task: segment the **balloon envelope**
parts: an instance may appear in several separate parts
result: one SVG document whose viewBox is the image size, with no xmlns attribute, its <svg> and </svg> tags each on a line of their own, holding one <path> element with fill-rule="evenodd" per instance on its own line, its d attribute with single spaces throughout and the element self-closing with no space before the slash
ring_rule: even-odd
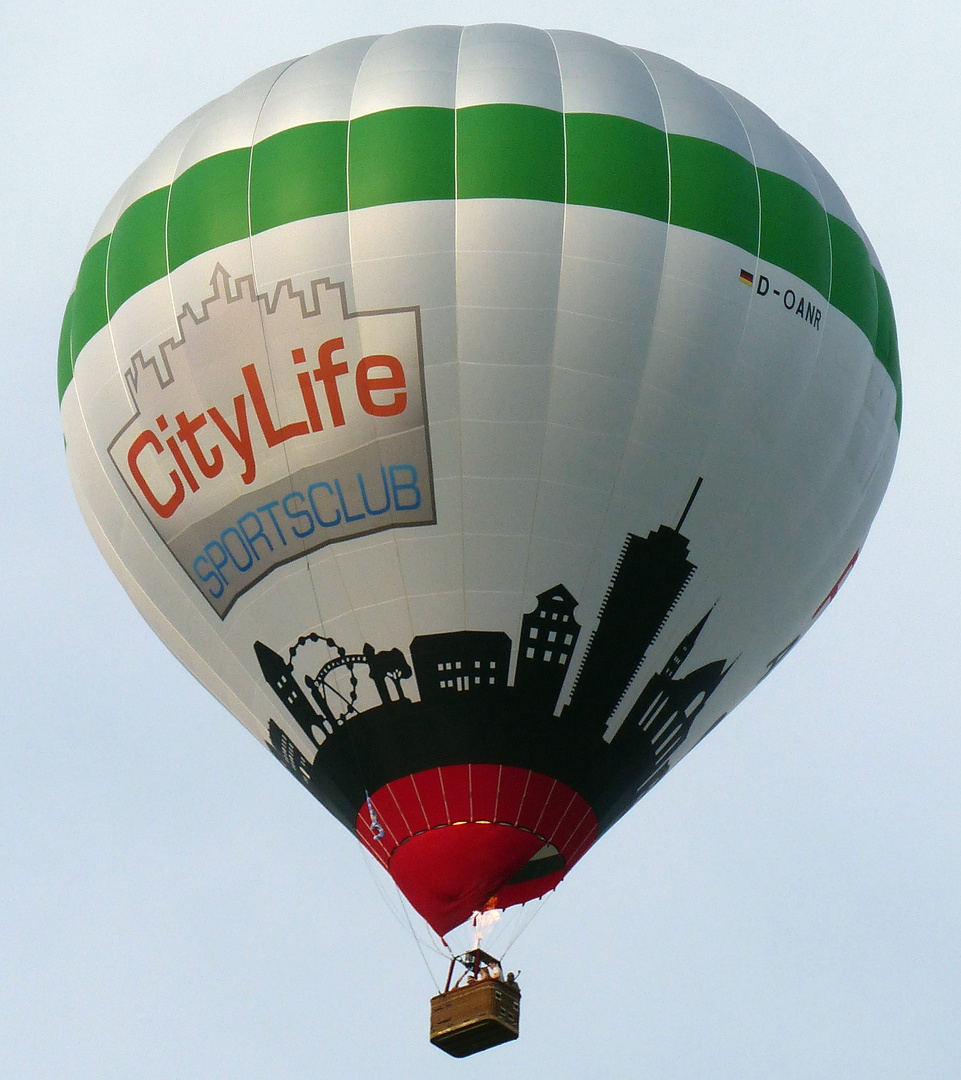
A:
<svg viewBox="0 0 961 1080">
<path fill-rule="evenodd" d="M 345 42 L 265 71 L 198 111 L 167 137 L 114 198 L 94 233 L 64 319 L 59 374 L 68 460 L 78 499 L 100 548 L 141 612 L 176 655 L 381 862 L 440 935 L 485 906 L 518 904 L 551 890 L 602 834 L 764 677 L 810 627 L 853 566 L 892 470 L 900 421 L 900 381 L 892 306 L 876 256 L 841 193 L 820 164 L 747 100 L 663 57 L 579 33 L 494 25 L 427 27 Z"/>
</svg>

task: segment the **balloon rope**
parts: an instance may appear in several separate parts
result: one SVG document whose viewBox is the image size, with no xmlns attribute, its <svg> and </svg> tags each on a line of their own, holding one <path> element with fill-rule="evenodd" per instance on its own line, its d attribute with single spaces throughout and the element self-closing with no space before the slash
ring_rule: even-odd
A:
<svg viewBox="0 0 961 1080">
<path fill-rule="evenodd" d="M 502 961 L 521 935 L 527 930 L 534 919 L 540 913 L 546 902 L 547 896 L 538 898 L 538 902 L 531 912 L 529 917 L 519 921 L 516 929 L 500 956 Z"/>
<path fill-rule="evenodd" d="M 355 776 L 365 791 L 366 804 L 371 817 L 370 826 L 372 836 L 376 840 L 382 839 L 385 833 L 374 808 L 367 783 L 368 778 L 364 773 L 354 740 L 349 717 L 344 726 L 346 742 L 353 760 Z M 427 960 L 421 940 L 414 928 L 400 889 L 394 883 L 408 931 L 414 940 L 435 989 L 440 993 L 440 986 Z M 396 920 L 403 926 L 379 881 L 370 863 L 371 857 L 363 845 L 359 845 L 360 854 L 374 883 L 384 902 Z M 352 707 L 356 696 L 356 679 L 352 679 L 353 696 L 350 703 Z M 431 945 L 432 950 L 447 959 L 448 955 Z"/>
<path fill-rule="evenodd" d="M 399 889 L 397 889 L 397 898 L 401 901 L 400 906 L 405 918 L 402 922 L 390 897 L 383 887 L 375 872 L 372 858 L 364 847 L 359 847 L 358 852 L 376 889 L 380 894 L 386 908 L 401 928 L 406 929 L 414 941 L 431 980 L 437 992 L 441 993 L 441 987 L 425 955 L 424 944 L 411 922 L 407 909 Z M 447 960 L 451 954 L 444 952 L 429 943 L 427 947 L 440 956 Z"/>
</svg>

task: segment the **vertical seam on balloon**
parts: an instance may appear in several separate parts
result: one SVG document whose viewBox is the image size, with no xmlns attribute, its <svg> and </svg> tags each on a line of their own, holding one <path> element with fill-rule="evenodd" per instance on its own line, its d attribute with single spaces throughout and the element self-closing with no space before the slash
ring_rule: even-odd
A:
<svg viewBox="0 0 961 1080">
<path fill-rule="evenodd" d="M 540 826 L 558 783 L 555 777 L 552 781 L 551 787 L 547 795 L 542 804 L 541 811 L 536 822 L 532 827 L 532 831 L 540 836 L 539 832 Z"/>
<path fill-rule="evenodd" d="M 570 812 L 570 809 L 578 798 L 578 793 L 572 791 L 564 809 L 560 814 L 551 831 L 551 839 L 553 843 L 555 837 L 559 835 L 560 831 L 560 826 L 564 824 L 564 820 Z"/>
<path fill-rule="evenodd" d="M 532 775 L 532 773 L 529 769 L 525 770 L 527 774 L 523 792 L 520 799 L 514 823 L 515 827 L 519 825 L 520 820 L 524 804 Z"/>
<path fill-rule="evenodd" d="M 171 277 L 173 270 L 171 263 L 169 238 L 170 234 L 171 208 L 175 184 L 180 175 L 186 173 L 189 169 L 180 170 L 188 146 L 194 134 L 201 130 L 201 117 L 198 113 L 197 120 L 181 146 L 167 191 L 166 211 L 164 221 L 164 252 L 166 268 L 165 284 L 170 300 L 172 325 L 178 326 L 178 306 L 175 299 Z M 244 666 L 231 647 L 211 633 L 209 625 L 204 617 L 204 635 L 220 644 L 230 658 L 238 662 L 245 671 Z M 220 102 L 224 98 L 218 98 L 199 111 L 205 116 L 216 102 Z M 184 371 L 184 378 L 188 380 L 191 386 L 195 385 L 192 371 Z M 188 259 L 181 266 L 193 260 Z M 265 730 L 265 735 L 269 730 L 269 726 Z M 182 595 L 187 593 L 184 588 Z"/>
<path fill-rule="evenodd" d="M 497 778 L 495 786 L 495 797 L 492 818 L 497 823 L 498 818 L 500 795 L 503 770 L 503 765 L 499 763 L 498 767 Z"/>
<path fill-rule="evenodd" d="M 365 50 L 353 70 L 353 82 L 350 88 L 350 100 L 347 105 L 345 144 L 345 191 L 346 201 L 345 222 L 347 233 L 347 265 L 350 282 L 345 281 L 344 302 L 347 300 L 346 292 L 349 284 L 354 309 L 357 305 L 353 276 L 352 227 L 350 180 L 350 133 L 353 99 L 360 73 L 372 48 L 381 38 L 375 37 L 368 40 Z M 350 750 L 354 775 L 360 786 L 366 790 L 367 778 L 357 751 L 349 717 L 345 725 L 345 741 Z M 325 562 L 335 569 L 345 596 L 351 596 L 347 578 L 335 545 Z M 318 619 L 322 626 L 324 622 L 313 572 L 313 552 L 304 555 Z M 361 609 L 351 605 L 349 612 L 341 613 L 350 615 L 356 635 L 361 638 L 359 613 Z"/>
<path fill-rule="evenodd" d="M 781 425 L 779 439 L 774 450 L 776 455 L 782 453 L 793 435 L 802 404 L 812 384 L 813 379 L 825 347 L 827 329 L 820 337 L 809 367 L 804 389 L 793 397 L 791 414 L 789 423 Z M 795 152 L 802 166 L 807 169 L 817 193 L 817 199 L 824 215 L 830 258 L 830 269 L 828 295 L 824 298 L 829 305 L 831 283 L 833 279 L 833 247 L 827 212 L 817 177 L 801 153 L 797 153 L 797 142 L 784 133 L 785 140 Z M 727 560 L 729 552 L 736 542 L 742 528 L 760 497 L 759 486 L 755 486 L 755 493 L 747 505 L 739 526 L 731 534 L 726 548 L 720 553 L 719 562 L 722 566 Z M 714 83 L 720 93 L 728 100 L 726 88 Z M 700 736 L 693 738 L 693 728 L 692 728 L 690 748 L 694 746 Z M 732 109 L 740 119 L 734 104 L 730 102 Z M 756 266 L 760 261 L 760 245 Z M 763 204 L 760 204 L 760 214 L 763 215 Z M 752 306 L 754 301 L 754 293 L 752 289 Z M 757 171 L 756 159 L 754 167 Z M 760 217 L 759 224 L 763 224 Z"/>
<path fill-rule="evenodd" d="M 404 564 L 401 555 L 401 541 L 397 528 L 389 527 L 384 530 L 375 542 L 392 547 L 402 594 L 400 598 L 406 611 L 408 626 L 413 633 L 413 623 L 410 600 L 404 576 Z M 426 401 L 426 367 L 424 362 L 422 333 L 420 323 L 420 312 L 418 307 L 416 314 L 422 385 L 422 392 L 424 399 L 424 421 L 427 438 L 428 468 L 431 467 L 429 443 L 429 412 Z M 347 159 L 348 230 L 350 253 L 351 276 L 353 276 L 353 266 L 349 171 L 350 151 L 350 127 L 351 119 L 349 114 L 347 137 Z M 368 420 L 367 425 L 371 435 L 369 444 L 375 447 L 382 475 L 386 476 L 381 440 L 377 436 L 376 428 L 373 420 Z M 371 51 L 369 47 L 357 71 L 357 77 Z M 363 327 L 358 324 L 358 334 L 363 337 Z M 389 601 L 380 600 L 375 603 L 392 602 L 394 598 Z M 435 498 L 434 515 L 436 521 L 436 496 Z M 391 512 L 388 520 L 393 521 L 394 516 Z M 353 112 L 353 92 L 350 113 Z M 370 206 L 370 212 L 377 212 Z M 357 629 L 361 628 L 357 619 Z M 433 479 L 431 475 L 430 480 L 433 487 Z M 411 213 L 417 212 L 411 208 Z"/>
<path fill-rule="evenodd" d="M 451 825 L 451 816 L 447 799 L 443 775 L 443 770 L 440 766 L 436 769 L 440 785 L 446 819 L 446 824 Z"/>
<path fill-rule="evenodd" d="M 557 841 L 560 835 L 560 830 L 563 823 L 578 797 L 576 792 L 572 791 L 567 804 L 555 823 L 551 831 L 550 840 L 559 848 L 560 846 Z"/>
<path fill-rule="evenodd" d="M 664 268 L 670 239 L 672 198 L 673 194 L 670 143 L 668 136 L 666 115 L 660 91 L 655 78 L 638 50 L 624 46 L 620 47 L 633 56 L 645 71 L 656 96 L 663 126 L 667 175 L 667 219 L 664 225 L 664 239 L 660 262 L 661 273 L 658 285 L 658 293 L 650 323 L 650 332 L 648 338 L 648 355 L 657 331 L 658 319 L 663 293 Z M 632 415 L 627 427 L 621 454 L 607 495 L 607 501 L 601 520 L 595 531 L 582 579 L 586 586 L 589 580 L 607 525 L 614 497 L 624 470 L 624 462 L 636 424 L 637 412 L 642 396 L 644 378 L 647 368 L 647 355 L 638 358 L 643 362 L 635 384 Z M 579 659 L 582 659 L 590 643 L 591 635 L 586 633 L 581 640 Z M 575 665 L 573 655 L 569 671 L 579 671 L 580 663 Z"/>
<path fill-rule="evenodd" d="M 716 450 L 715 442 L 720 423 L 719 416 L 725 413 L 725 406 L 731 396 L 731 384 L 744 369 L 747 363 L 744 343 L 756 297 L 752 287 L 745 307 L 737 345 L 734 351 L 724 391 L 710 432 L 705 438 L 702 445 L 698 475 L 706 476 L 705 465 L 709 453 Z M 727 96 L 720 84 L 705 80 L 734 116 L 745 138 L 750 154 L 750 162 L 754 172 L 758 211 L 753 270 L 757 275 L 760 258 L 761 236 L 763 208 L 756 155 L 750 135 L 734 104 Z M 688 750 L 693 748 L 698 740 L 692 728 L 681 745 L 688 744 Z M 750 506 L 756 499 L 760 478 L 754 477 L 754 495 L 746 505 Z M 679 758 L 668 761 L 668 771 L 678 762 Z M 742 522 L 748 514 L 746 510 Z"/>
<path fill-rule="evenodd" d="M 573 843 L 577 835 L 587 822 L 589 827 L 584 838 L 571 850 L 570 858 L 566 860 L 568 869 L 581 858 L 596 840 L 596 828 L 590 821 L 594 811 L 588 807 L 569 839 L 569 843 Z"/>
<path fill-rule="evenodd" d="M 456 441 L 458 458 L 458 483 L 459 487 L 457 499 L 459 517 L 461 589 L 461 625 L 467 629 L 467 569 L 464 502 L 465 490 L 463 444 L 463 423 L 460 350 L 458 269 L 460 258 L 459 142 L 459 120 L 458 95 L 460 83 L 461 59 L 466 27 L 461 27 L 458 42 L 454 84 L 454 197 L 453 202 L 454 224 L 452 273 L 453 284 L 454 352 L 453 361 L 457 384 L 456 419 L 458 437 Z"/>
<path fill-rule="evenodd" d="M 347 105 L 346 130 L 345 171 L 346 204 L 345 219 L 347 238 L 347 264 L 349 281 L 345 281 L 345 303 L 355 311 L 358 307 L 354 277 L 353 240 L 353 213 L 350 178 L 351 166 L 351 134 L 353 103 L 359 78 L 372 47 L 383 38 L 377 37 L 369 42 L 353 73 L 353 82 L 350 88 L 350 99 Z M 348 577 L 341 562 L 342 553 L 337 548 L 341 545 L 333 544 L 329 553 L 346 596 L 351 601 L 349 610 L 337 617 L 348 616 L 358 639 L 364 639 L 361 631 L 359 613 L 364 608 L 354 606 L 351 600 L 352 592 L 348 585 Z M 348 724 L 348 738 L 357 766 L 358 776 L 361 772 Z M 309 567 L 311 562 L 311 555 L 306 555 Z M 349 300 L 347 296 L 348 288 L 350 293 Z"/>
<path fill-rule="evenodd" d="M 836 567 L 838 558 L 836 551 L 841 541 L 850 530 L 854 522 L 861 517 L 862 509 L 869 497 L 874 498 L 874 480 L 887 458 L 887 451 L 890 438 L 890 427 L 879 438 L 876 457 L 868 478 L 863 487 L 861 496 L 856 505 L 849 513 L 844 526 L 840 529 L 832 551 L 822 559 L 811 575 L 812 579 L 822 574 L 827 566 L 833 563 Z M 802 634 L 811 627 L 820 616 L 817 611 L 806 622 Z M 855 554 L 861 552 L 867 539 L 867 533 L 858 540 Z M 891 461 L 892 468 L 897 450 L 897 439 Z M 841 559 L 845 558 L 845 553 L 850 550 L 850 546 L 842 551 Z M 858 426 L 855 421 L 852 437 Z M 846 450 L 850 444 L 850 438 L 845 445 Z M 881 491 L 882 497 L 886 486 L 886 482 Z M 831 474 L 832 478 L 836 475 L 836 470 Z M 858 412 L 859 418 L 863 409 Z M 823 614 L 823 607 L 819 613 Z"/>
<path fill-rule="evenodd" d="M 557 328 L 566 243 L 568 208 L 567 121 L 563 74 L 556 42 L 550 30 L 544 30 L 553 50 L 560 98 L 563 140 L 562 153 L 562 164 L 564 172 L 564 197 L 562 214 L 560 247 L 557 259 L 557 276 L 550 357 L 541 449 L 535 480 L 534 497 L 531 509 L 524 569 L 520 594 L 516 602 L 519 609 L 516 613 L 518 620 L 523 617 L 526 602 L 524 598 L 532 591 L 536 591 L 536 585 L 530 585 L 530 569 L 541 490 L 541 481 L 550 433 L 551 404 L 556 366 Z M 515 667 L 520 657 L 519 651 L 514 661 Z"/>
<path fill-rule="evenodd" d="M 392 783 L 388 783 L 383 790 L 388 792 L 395 805 L 407 831 L 407 837 L 411 836 L 416 831 L 412 829 L 404 811 L 400 801 L 394 791 Z"/>
<path fill-rule="evenodd" d="M 417 798 L 420 809 L 424 819 L 426 829 L 431 829 L 431 823 L 428 817 L 416 780 L 416 774 L 410 774 L 410 780 L 415 794 Z"/>
<path fill-rule="evenodd" d="M 258 292 L 256 267 L 250 215 L 250 197 L 253 151 L 257 130 L 267 99 L 281 77 L 290 67 L 297 63 L 296 59 L 288 62 L 277 74 L 263 95 L 251 128 L 250 141 L 247 164 L 246 206 L 247 222 L 247 247 L 249 255 L 251 274 L 251 287 L 254 294 L 250 301 L 257 304 L 257 311 L 261 328 L 264 354 L 267 359 L 267 375 L 276 408 L 276 393 L 274 388 L 273 373 L 270 366 L 263 306 L 256 298 Z M 170 186 L 171 195 L 168 195 L 168 227 L 165 233 L 167 245 L 168 281 L 170 273 L 169 242 L 169 209 L 173 186 L 173 181 Z M 284 452 L 288 478 L 290 471 L 286 445 Z M 240 661 L 233 649 L 228 647 L 229 653 Z M 235 478 L 232 487 L 239 493 Z"/>
<path fill-rule="evenodd" d="M 810 365 L 804 389 L 794 396 L 790 425 L 783 425 L 776 449 L 778 456 L 783 456 L 794 436 L 803 405 L 811 390 L 818 367 L 825 352 L 829 331 L 827 324 L 819 340 Z M 823 494 L 847 460 L 846 450 L 857 431 L 859 418 L 863 409 L 863 403 L 853 418 L 850 431 L 832 470 L 824 478 L 822 483 L 809 499 L 805 515 L 789 535 L 793 538 L 810 518 L 811 510 L 821 504 Z M 823 193 L 816 174 L 809 164 L 795 140 L 785 136 L 803 166 L 807 169 L 816 190 L 818 201 L 824 215 L 830 255 L 830 270 L 828 294 L 825 298 L 829 306 L 834 277 L 834 264 L 833 241 L 829 225 L 829 215 L 824 204 Z M 838 534 L 838 540 L 844 535 L 859 512 L 864 495 Z M 825 557 L 812 572 L 812 577 L 817 576 L 829 559 Z M 871 378 L 871 365 L 869 361 L 866 372 L 865 389 Z M 812 623 L 808 622 L 802 630 L 802 635 Z M 874 467 L 880 466 L 880 455 Z M 728 547 L 734 544 L 733 537 Z"/>
<path fill-rule="evenodd" d="M 261 292 L 253 234 L 250 200 L 254 147 L 257 141 L 258 128 L 268 99 L 285 73 L 303 58 L 297 58 L 287 63 L 274 79 L 264 94 L 253 125 L 248 158 L 246 204 L 247 218 L 248 246 L 253 287 L 255 296 Z M 270 357 L 264 304 L 256 300 L 258 316 L 261 328 L 266 366 L 266 374 L 276 413 L 280 417 Z M 316 587 L 307 563 L 307 576 L 315 602 L 320 627 L 324 628 Z M 282 447 L 288 484 L 290 480 L 291 468 L 288 446 L 285 441 Z"/>
<path fill-rule="evenodd" d="M 835 465 L 811 501 L 812 508 L 823 502 L 820 497 L 836 476 L 838 472 L 849 459 L 846 452 L 855 436 L 859 425 L 859 421 L 864 409 L 866 397 L 862 396 L 860 405 L 854 417 L 847 437 Z M 855 510 L 850 513 L 846 523 L 839 533 L 838 542 L 849 529 L 853 521 L 859 516 L 861 507 L 867 497 L 868 485 L 867 483 Z M 886 431 L 881 437 L 877 451 L 877 456 L 871 471 L 872 479 L 883 460 L 885 447 L 887 443 L 888 435 Z M 834 284 L 834 262 L 833 239 L 830 228 L 828 226 L 828 238 L 831 255 L 831 266 L 830 285 L 827 299 L 829 306 Z M 824 350 L 828 323 L 825 334 L 821 339 L 812 369 L 812 380 L 815 369 L 820 362 L 821 355 Z M 866 368 L 864 391 L 865 395 L 871 380 L 872 362 L 869 358 Z M 800 412 L 801 403 L 810 388 L 810 379 L 803 395 L 798 395 L 796 414 Z M 876 347 L 877 325 L 875 331 L 875 344 L 868 339 L 873 358 L 877 358 Z M 814 170 L 810 170 L 815 184 L 820 195 L 821 188 Z M 877 294 L 877 278 L 872 274 L 872 286 Z M 871 247 L 865 243 L 868 252 L 869 264 L 873 266 L 871 262 Z M 849 319 L 836 306 L 834 309 L 837 314 Z M 818 571 L 829 561 L 826 557 L 819 565 Z M 895 385 L 896 403 L 899 389 Z M 864 536 L 859 542 L 859 548 L 864 543 Z M 829 216 L 825 207 L 825 218 Z M 866 335 L 862 327 L 857 327 Z M 796 528 L 791 535 L 796 535 Z M 813 621 L 807 624 L 812 625 Z"/>
</svg>

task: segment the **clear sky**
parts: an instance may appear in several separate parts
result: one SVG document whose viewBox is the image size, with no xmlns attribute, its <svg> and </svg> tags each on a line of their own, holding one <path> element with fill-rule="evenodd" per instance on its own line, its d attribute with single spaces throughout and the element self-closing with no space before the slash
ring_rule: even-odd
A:
<svg viewBox="0 0 961 1080">
<path fill-rule="evenodd" d="M 949 0 L 887 6 L 865 0 L 688 0 L 683 4 L 496 2 L 229 3 L 4 3 L 0 7 L 0 271 L 5 302 L 0 347 L 2 468 L 0 670 L 4 735 L 0 769 L 0 1075 L 18 1080 L 142 1080 L 489 1076 L 766 1080 L 949 1078 L 961 1057 L 961 830 L 958 631 L 959 490 L 956 260 L 961 243 L 961 7 Z M 356 844 L 174 660 L 141 621 L 87 536 L 66 477 L 54 382 L 58 327 L 89 233 L 112 194 L 169 129 L 194 109 L 266 66 L 346 38 L 421 24 L 492 21 L 584 30 L 666 54 L 748 96 L 821 159 L 846 193 L 885 267 L 898 319 L 905 392 L 902 446 L 891 487 L 858 565 L 836 602 L 780 668 L 588 855 L 539 913 L 510 956 L 523 970 L 523 1034 L 520 1042 L 459 1064 L 427 1044 L 427 1002 L 435 987 L 408 931 L 394 920 Z"/>
</svg>

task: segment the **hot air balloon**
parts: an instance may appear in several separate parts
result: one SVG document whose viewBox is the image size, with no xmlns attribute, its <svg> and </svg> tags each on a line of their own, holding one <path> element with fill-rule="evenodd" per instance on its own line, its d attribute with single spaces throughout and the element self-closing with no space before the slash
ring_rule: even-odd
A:
<svg viewBox="0 0 961 1080">
<path fill-rule="evenodd" d="M 64 317 L 58 371 L 69 472 L 91 533 L 136 606 L 175 655 L 376 858 L 441 937 L 481 910 L 523 904 L 553 889 L 603 833 L 767 675 L 815 621 L 854 564 L 893 469 L 902 409 L 892 302 L 875 253 L 838 188 L 812 155 L 743 97 L 664 57 L 581 33 L 486 25 L 426 27 L 343 42 L 262 72 L 195 113 L 170 134 L 118 192 L 95 229 Z"/>
</svg>

